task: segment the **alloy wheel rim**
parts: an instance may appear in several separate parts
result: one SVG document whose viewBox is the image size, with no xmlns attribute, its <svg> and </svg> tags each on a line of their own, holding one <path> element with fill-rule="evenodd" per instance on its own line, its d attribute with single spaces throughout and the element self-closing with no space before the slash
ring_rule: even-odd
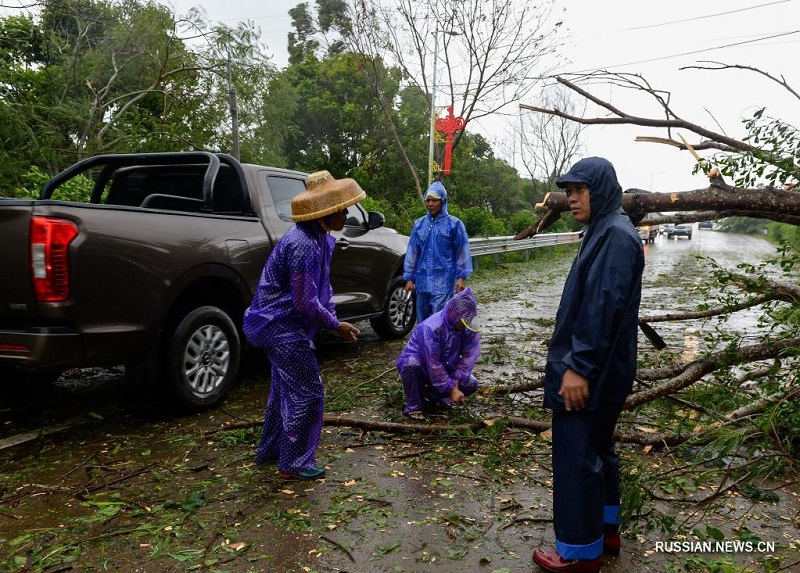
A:
<svg viewBox="0 0 800 573">
<path fill-rule="evenodd" d="M 399 330 L 404 329 L 408 322 L 406 317 L 410 316 L 409 311 L 412 304 L 411 298 L 411 294 L 402 287 L 397 287 L 392 294 L 389 303 L 389 318 L 392 325 Z"/>
<path fill-rule="evenodd" d="M 188 340 L 184 351 L 183 366 L 184 377 L 193 395 L 203 398 L 213 392 L 221 385 L 230 366 L 230 351 L 228 338 L 219 326 L 209 324 L 198 328 Z"/>
</svg>

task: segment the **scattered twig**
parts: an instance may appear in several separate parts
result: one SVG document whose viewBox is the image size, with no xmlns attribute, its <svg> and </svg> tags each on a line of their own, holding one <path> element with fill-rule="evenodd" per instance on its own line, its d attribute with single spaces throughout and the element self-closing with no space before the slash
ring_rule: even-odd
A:
<svg viewBox="0 0 800 573">
<path fill-rule="evenodd" d="M 800 564 L 800 560 L 798 560 L 793 562 L 774 570 L 773 569 L 773 573 L 778 573 L 782 571 L 792 571 L 796 565 Z"/>
<path fill-rule="evenodd" d="M 97 484 L 90 486 L 85 486 L 78 489 L 80 493 L 88 493 L 103 489 L 148 472 L 154 467 L 160 465 L 160 462 L 155 462 L 130 473 L 113 480 L 99 484 Z"/>
<path fill-rule="evenodd" d="M 324 535 L 321 535 L 320 538 L 326 541 L 342 551 L 347 555 L 351 562 L 355 563 L 355 560 L 352 554 L 348 549 L 338 542 L 335 541 Z"/>
<path fill-rule="evenodd" d="M 552 516 L 548 517 L 534 517 L 518 516 L 504 524 L 500 526 L 500 529 L 505 529 L 509 527 L 518 523 L 550 523 L 552 520 Z"/>
<path fill-rule="evenodd" d="M 22 517 L 11 513 L 2 508 L 0 508 L 0 515 L 2 515 L 9 518 L 18 520 L 23 518 Z"/>
</svg>

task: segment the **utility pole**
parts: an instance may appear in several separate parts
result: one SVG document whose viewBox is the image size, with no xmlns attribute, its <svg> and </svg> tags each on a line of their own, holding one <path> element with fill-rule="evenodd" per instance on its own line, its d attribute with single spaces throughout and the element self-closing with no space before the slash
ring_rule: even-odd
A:
<svg viewBox="0 0 800 573">
<path fill-rule="evenodd" d="M 434 147 L 435 131 L 435 114 L 436 77 L 437 71 L 438 35 L 438 26 L 434 31 L 434 45 L 432 69 L 433 74 L 432 78 L 431 87 L 430 120 L 428 171 L 428 188 L 433 180 Z"/>
<path fill-rule="evenodd" d="M 433 180 L 434 149 L 435 131 L 435 123 L 436 115 L 435 111 L 436 91 L 437 62 L 438 58 L 438 35 L 440 31 L 437 26 L 434 31 L 434 45 L 432 71 L 433 75 L 431 83 L 430 122 L 430 136 L 429 147 L 428 170 L 428 186 L 430 186 Z M 457 32 L 442 30 L 441 33 L 453 36 L 461 35 Z"/>
<path fill-rule="evenodd" d="M 229 98 L 229 104 L 232 126 L 232 154 L 236 160 L 240 160 L 239 135 L 237 95 L 232 79 L 232 70 L 230 54 L 229 52 L 227 62 Z"/>
</svg>

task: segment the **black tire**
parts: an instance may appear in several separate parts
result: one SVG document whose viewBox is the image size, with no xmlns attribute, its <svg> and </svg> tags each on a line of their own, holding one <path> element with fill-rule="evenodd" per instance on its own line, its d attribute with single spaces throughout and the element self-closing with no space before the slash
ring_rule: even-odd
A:
<svg viewBox="0 0 800 573">
<path fill-rule="evenodd" d="M 396 277 L 392 283 L 386 305 L 382 315 L 369 321 L 378 336 L 383 339 L 395 339 L 402 338 L 410 332 L 416 322 L 416 311 L 415 296 L 405 291 L 405 280 L 401 277 Z"/>
<path fill-rule="evenodd" d="M 166 343 L 166 381 L 177 406 L 194 411 L 210 408 L 220 404 L 237 379 L 241 357 L 241 341 L 234 323 L 227 313 L 215 306 L 202 306 L 192 310 L 179 321 Z"/>
<path fill-rule="evenodd" d="M 688 234 L 690 235 L 687 235 L 687 239 L 690 240 L 692 239 L 692 234 Z"/>
</svg>

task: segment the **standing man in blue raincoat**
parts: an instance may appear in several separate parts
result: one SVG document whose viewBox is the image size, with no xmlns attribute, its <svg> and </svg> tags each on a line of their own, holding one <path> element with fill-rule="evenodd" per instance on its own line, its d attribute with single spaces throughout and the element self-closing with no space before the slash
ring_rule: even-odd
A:
<svg viewBox="0 0 800 573">
<path fill-rule="evenodd" d="M 624 402 L 631 390 L 637 367 L 638 318 L 644 263 L 642 243 L 628 216 L 622 209 L 622 192 L 613 165 L 604 158 L 590 157 L 578 162 L 555 183 L 566 192 L 574 220 L 587 225 L 581 245 L 565 283 L 549 348 L 546 368 L 544 405 L 552 410 L 553 506 L 554 547 L 536 549 L 533 561 L 548 572 L 597 573 L 602 563 L 600 554 L 618 555 L 620 547 L 619 525 L 619 459 L 614 450 L 613 433 Z"/>
<path fill-rule="evenodd" d="M 406 282 L 406 291 L 416 291 L 417 323 L 421 323 L 434 313 L 442 310 L 446 301 L 465 288 L 465 282 L 473 270 L 467 233 L 462 221 L 455 216 L 449 215 L 447 207 L 448 200 L 445 188 L 441 182 L 435 180 L 426 191 L 424 199 L 428 214 L 414 221 L 404 262 L 404 278 Z"/>
</svg>

